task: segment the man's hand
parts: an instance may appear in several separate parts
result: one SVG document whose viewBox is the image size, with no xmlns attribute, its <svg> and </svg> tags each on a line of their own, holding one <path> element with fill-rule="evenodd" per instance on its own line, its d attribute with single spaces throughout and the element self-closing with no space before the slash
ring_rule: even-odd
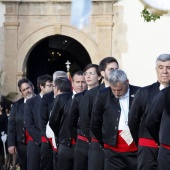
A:
<svg viewBox="0 0 170 170">
<path fill-rule="evenodd" d="M 17 153 L 17 151 L 16 146 L 11 146 L 8 148 L 8 152 L 11 154 L 13 154 Z"/>
</svg>

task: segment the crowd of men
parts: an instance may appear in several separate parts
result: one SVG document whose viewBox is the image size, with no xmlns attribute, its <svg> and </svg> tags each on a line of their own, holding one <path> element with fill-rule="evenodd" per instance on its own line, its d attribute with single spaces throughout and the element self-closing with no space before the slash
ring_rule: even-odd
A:
<svg viewBox="0 0 170 170">
<path fill-rule="evenodd" d="M 168 134 L 168 127 L 170 120 L 170 89 L 169 85 L 170 81 L 170 54 L 162 54 L 157 57 L 155 66 L 157 77 L 157 82 L 145 87 L 134 86 L 130 84 L 126 74 L 123 70 L 119 69 L 119 65 L 117 61 L 114 57 L 107 57 L 101 60 L 99 65 L 93 64 L 88 64 L 83 71 L 75 72 L 72 77 L 72 82 L 67 78 L 67 74 L 63 71 L 58 71 L 54 72 L 53 77 L 46 75 L 39 76 L 37 79 L 37 87 L 40 93 L 35 96 L 33 84 L 27 79 L 21 79 L 18 83 L 18 87 L 23 97 L 14 103 L 11 109 L 8 125 L 8 150 L 10 154 L 18 153 L 21 170 L 133 170 L 169 170 L 170 166 L 169 162 L 170 158 L 170 138 Z"/>
</svg>

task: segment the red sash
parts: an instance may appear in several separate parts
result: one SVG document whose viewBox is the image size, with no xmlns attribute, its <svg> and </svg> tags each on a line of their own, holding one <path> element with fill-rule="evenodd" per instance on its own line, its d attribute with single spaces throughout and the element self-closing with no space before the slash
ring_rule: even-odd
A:
<svg viewBox="0 0 170 170">
<path fill-rule="evenodd" d="M 56 147 L 55 149 L 52 142 L 52 138 L 48 138 L 49 141 L 52 147 L 53 151 L 59 152 L 58 151 L 58 149 Z"/>
<path fill-rule="evenodd" d="M 48 143 L 49 141 L 45 138 L 47 137 L 43 136 L 41 138 L 41 142 L 45 142 Z"/>
<path fill-rule="evenodd" d="M 91 138 L 91 142 L 98 142 L 96 143 L 100 142 L 95 138 Z"/>
<path fill-rule="evenodd" d="M 122 130 L 118 130 L 118 134 L 117 139 L 116 146 L 114 147 L 107 144 L 104 144 L 104 148 L 106 148 L 119 152 L 128 152 L 137 151 L 138 150 L 134 142 L 132 142 L 129 146 L 125 141 L 120 135 L 120 134 Z"/>
<path fill-rule="evenodd" d="M 58 149 L 56 147 L 55 149 L 52 142 L 52 138 L 48 138 L 48 141 L 47 138 L 44 136 L 41 137 L 41 142 L 46 143 L 50 142 L 50 144 L 53 150 L 54 151 L 58 152 Z"/>
<path fill-rule="evenodd" d="M 27 130 L 25 130 L 25 143 L 28 144 L 29 139 L 29 135 Z"/>
<path fill-rule="evenodd" d="M 169 150 L 170 150 L 170 145 L 160 144 L 161 146 Z"/>
<path fill-rule="evenodd" d="M 74 138 L 71 139 L 71 144 L 73 145 L 77 143 L 75 141 Z"/>
<path fill-rule="evenodd" d="M 154 140 L 152 139 L 143 138 L 139 138 L 139 144 L 137 145 L 141 146 L 145 146 L 154 148 L 158 148 L 158 146 Z"/>
<path fill-rule="evenodd" d="M 83 141 L 88 142 L 89 142 L 88 138 L 87 138 L 84 136 L 78 135 L 77 138 Z"/>
</svg>

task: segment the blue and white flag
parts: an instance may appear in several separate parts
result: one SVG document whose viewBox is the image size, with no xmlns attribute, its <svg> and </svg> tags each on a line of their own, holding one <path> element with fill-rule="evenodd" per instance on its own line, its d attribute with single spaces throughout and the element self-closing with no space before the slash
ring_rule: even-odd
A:
<svg viewBox="0 0 170 170">
<path fill-rule="evenodd" d="M 82 29 L 83 27 L 84 26 L 89 24 L 89 16 L 91 15 L 92 11 L 92 4 L 91 0 L 72 0 L 71 13 L 71 25 L 72 25 L 78 28 L 78 29 Z"/>
</svg>

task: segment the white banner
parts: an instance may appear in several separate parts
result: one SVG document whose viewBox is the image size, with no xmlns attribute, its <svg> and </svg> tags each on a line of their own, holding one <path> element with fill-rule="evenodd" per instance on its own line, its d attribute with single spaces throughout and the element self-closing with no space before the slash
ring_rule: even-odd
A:
<svg viewBox="0 0 170 170">
<path fill-rule="evenodd" d="M 142 0 L 144 3 L 151 7 L 159 10 L 163 10 L 167 11 L 170 10 L 170 0 Z"/>
</svg>

